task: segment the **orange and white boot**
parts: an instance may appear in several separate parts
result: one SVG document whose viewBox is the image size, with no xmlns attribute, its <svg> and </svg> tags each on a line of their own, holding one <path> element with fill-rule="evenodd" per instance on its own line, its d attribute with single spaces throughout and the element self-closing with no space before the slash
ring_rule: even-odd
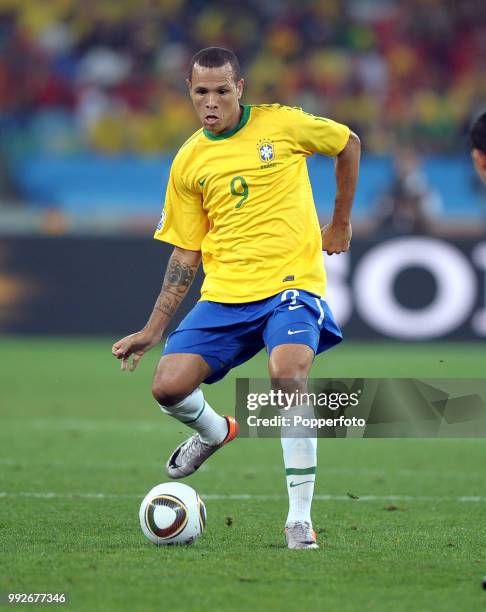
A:
<svg viewBox="0 0 486 612">
<path fill-rule="evenodd" d="M 173 479 L 179 479 L 190 475 L 196 471 L 208 458 L 218 450 L 236 438 L 239 432 L 239 425 L 233 416 L 224 416 L 228 426 L 228 433 L 222 442 L 217 445 L 209 445 L 202 441 L 198 432 L 180 444 L 173 452 L 166 464 L 166 468 L 168 476 Z"/>
</svg>

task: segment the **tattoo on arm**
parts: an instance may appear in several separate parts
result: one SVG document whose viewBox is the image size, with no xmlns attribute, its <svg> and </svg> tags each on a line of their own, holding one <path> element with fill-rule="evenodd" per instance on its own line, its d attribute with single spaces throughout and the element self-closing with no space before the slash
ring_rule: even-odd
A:
<svg viewBox="0 0 486 612">
<path fill-rule="evenodd" d="M 179 260 L 177 257 L 172 256 L 169 261 L 161 292 L 156 302 L 154 310 L 158 310 L 170 317 L 172 317 L 185 296 L 193 281 L 198 268 L 199 264 L 191 265 Z"/>
<path fill-rule="evenodd" d="M 171 289 L 175 289 L 178 294 L 183 293 L 184 294 L 190 286 L 194 278 L 197 266 L 191 266 L 182 262 L 175 258 L 171 258 L 163 285 L 168 285 Z"/>
</svg>

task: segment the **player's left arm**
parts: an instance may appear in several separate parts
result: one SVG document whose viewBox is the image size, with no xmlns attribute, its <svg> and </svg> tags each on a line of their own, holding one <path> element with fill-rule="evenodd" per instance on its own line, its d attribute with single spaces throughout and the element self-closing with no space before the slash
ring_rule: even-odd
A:
<svg viewBox="0 0 486 612">
<path fill-rule="evenodd" d="M 337 155 L 335 164 L 336 194 L 333 216 L 330 223 L 321 228 L 323 250 L 330 255 L 347 251 L 349 248 L 352 235 L 351 218 L 351 212 L 358 178 L 361 146 L 359 137 L 355 133 L 350 132 L 349 138 L 343 150 Z"/>
</svg>

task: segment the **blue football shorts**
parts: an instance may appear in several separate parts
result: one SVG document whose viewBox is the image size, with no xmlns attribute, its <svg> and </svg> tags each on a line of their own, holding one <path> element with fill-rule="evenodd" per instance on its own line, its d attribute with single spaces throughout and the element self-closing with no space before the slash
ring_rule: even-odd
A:
<svg viewBox="0 0 486 612">
<path fill-rule="evenodd" d="M 269 355 L 274 347 L 283 344 L 305 344 L 318 354 L 333 347 L 342 340 L 342 333 L 335 321 L 331 311 L 324 299 L 303 290 L 289 289 L 263 300 L 240 304 L 232 304 L 207 301 L 199 301 L 174 332 L 169 335 L 162 355 L 188 353 L 201 355 L 211 368 L 211 375 L 203 382 L 212 383 L 224 377 L 232 368 L 244 363 L 265 347 Z"/>
</svg>

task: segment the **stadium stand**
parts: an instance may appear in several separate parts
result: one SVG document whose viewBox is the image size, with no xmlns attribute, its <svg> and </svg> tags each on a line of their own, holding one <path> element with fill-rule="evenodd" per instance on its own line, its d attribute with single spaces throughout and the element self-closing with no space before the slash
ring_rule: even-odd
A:
<svg viewBox="0 0 486 612">
<path fill-rule="evenodd" d="M 2 178 L 1 198 L 82 211 L 109 206 L 159 208 L 168 159 L 188 134 L 197 127 L 183 78 L 189 57 L 199 48 L 213 44 L 229 46 L 238 52 L 247 79 L 246 102 L 282 102 L 347 123 L 360 134 L 366 153 L 370 155 L 362 171 L 362 194 L 376 191 L 376 178 L 384 179 L 379 169 L 387 168 L 385 185 L 391 181 L 392 160 L 382 160 L 400 146 L 411 145 L 428 157 L 424 165 L 430 182 L 442 193 L 445 214 L 477 216 L 485 205 L 481 195 L 475 188 L 467 159 L 466 129 L 472 117 L 486 105 L 486 23 L 481 0 L 445 3 L 441 0 L 386 2 L 366 0 L 281 2 L 177 0 L 103 0 L 79 2 L 72 0 L 0 0 L 0 114 Z M 375 204 L 376 192 L 361 204 L 368 210 Z M 447 184 L 443 184 L 443 162 L 450 168 Z M 317 195 L 324 189 L 317 178 L 313 183 Z"/>
</svg>

